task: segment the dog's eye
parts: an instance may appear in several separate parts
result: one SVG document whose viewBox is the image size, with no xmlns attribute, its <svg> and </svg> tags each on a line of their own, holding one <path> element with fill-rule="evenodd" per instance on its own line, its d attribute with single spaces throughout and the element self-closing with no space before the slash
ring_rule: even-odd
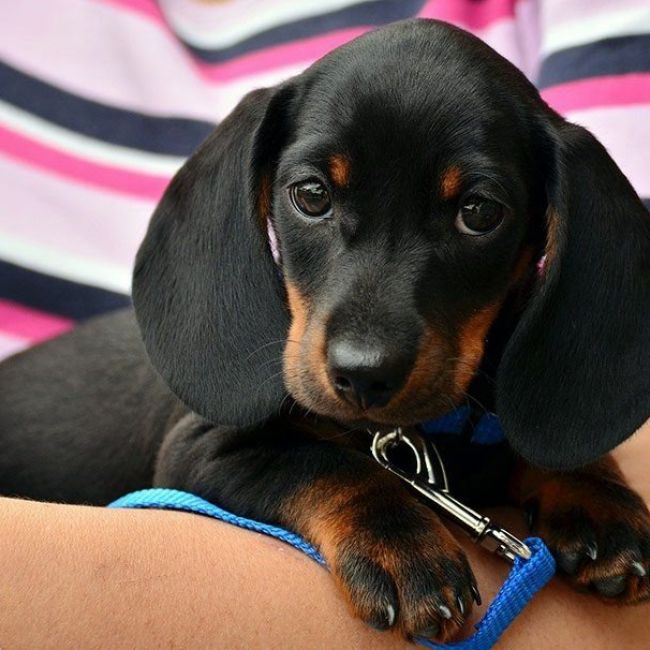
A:
<svg viewBox="0 0 650 650">
<path fill-rule="evenodd" d="M 324 217 L 331 211 L 331 200 L 328 191 L 324 185 L 316 180 L 308 180 L 293 185 L 290 189 L 290 193 L 292 201 L 295 207 L 306 216 L 314 218 Z"/>
<path fill-rule="evenodd" d="M 460 209 L 456 218 L 455 225 L 459 232 L 466 235 L 477 236 L 486 234 L 497 228 L 503 220 L 504 216 L 504 207 L 498 202 L 477 197 L 470 197 Z"/>
</svg>

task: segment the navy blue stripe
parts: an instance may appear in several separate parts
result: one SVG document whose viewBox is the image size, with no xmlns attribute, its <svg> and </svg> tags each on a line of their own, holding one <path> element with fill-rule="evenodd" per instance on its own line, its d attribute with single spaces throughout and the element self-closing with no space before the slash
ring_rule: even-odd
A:
<svg viewBox="0 0 650 650">
<path fill-rule="evenodd" d="M 187 157 L 204 140 L 214 127 L 211 123 L 182 118 L 151 116 L 102 104 L 64 91 L 0 62 L 0 99 L 26 111 L 65 128 L 105 142 L 155 153 Z"/>
<path fill-rule="evenodd" d="M 538 84 L 541 89 L 554 85 L 586 78 L 640 72 L 650 72 L 650 34 L 606 39 L 597 42 L 560 51 L 549 56 L 542 64 Z"/>
<path fill-rule="evenodd" d="M 10 300 L 32 308 L 44 311 L 74 320 L 81 320 L 129 305 L 131 299 L 125 295 L 50 276 L 2 261 L 0 261 L 0 298 Z"/>
<path fill-rule="evenodd" d="M 648 210 L 650 213 L 650 198 L 642 198 L 642 202 L 643 202 L 645 206 Z"/>
<path fill-rule="evenodd" d="M 426 0 L 373 0 L 334 11 L 302 19 L 266 30 L 226 48 L 216 49 L 206 49 L 186 45 L 200 59 L 209 63 L 221 63 L 262 49 L 324 34 L 335 30 L 366 26 L 379 26 L 391 22 L 416 16 L 424 4 Z M 324 10 L 327 3 L 323 3 Z"/>
</svg>

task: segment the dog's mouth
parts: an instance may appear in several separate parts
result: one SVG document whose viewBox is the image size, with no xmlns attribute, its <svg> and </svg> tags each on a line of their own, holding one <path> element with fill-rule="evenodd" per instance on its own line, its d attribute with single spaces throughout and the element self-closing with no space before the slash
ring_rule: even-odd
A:
<svg viewBox="0 0 650 650">
<path fill-rule="evenodd" d="M 412 426 L 453 411 L 464 399 L 470 384 L 477 372 L 483 355 L 487 332 L 497 313 L 500 304 L 494 303 L 476 310 L 457 327 L 455 335 L 446 335 L 433 325 L 425 325 L 417 337 L 417 347 L 415 351 L 407 338 L 402 344 L 394 341 L 382 344 L 372 339 L 355 337 L 354 332 L 336 332 L 336 338 L 329 338 L 325 324 L 329 320 L 314 309 L 292 284 L 287 283 L 288 297 L 292 320 L 283 356 L 283 373 L 285 386 L 296 402 L 306 410 L 338 421 L 376 426 Z"/>
</svg>

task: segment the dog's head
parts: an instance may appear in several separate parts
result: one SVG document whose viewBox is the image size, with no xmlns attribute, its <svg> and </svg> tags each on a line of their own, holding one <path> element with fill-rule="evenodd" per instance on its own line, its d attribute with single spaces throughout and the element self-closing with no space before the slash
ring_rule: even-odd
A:
<svg viewBox="0 0 650 650">
<path fill-rule="evenodd" d="M 586 463 L 630 436 L 650 415 L 650 217 L 629 184 L 603 148 L 586 130 L 568 123 L 548 108 L 521 73 L 480 41 L 441 22 L 418 20 L 391 25 L 346 44 L 283 85 L 250 93 L 177 174 L 156 211 L 136 263 L 132 295 L 146 346 L 155 367 L 182 400 L 211 421 L 249 425 L 274 415 L 287 392 L 307 409 L 343 421 L 367 420 L 390 425 L 415 423 L 450 410 L 464 395 L 483 358 L 486 336 L 516 293 L 526 304 L 501 355 L 497 378 L 497 409 L 511 444 L 527 459 L 546 466 L 567 467 Z"/>
</svg>

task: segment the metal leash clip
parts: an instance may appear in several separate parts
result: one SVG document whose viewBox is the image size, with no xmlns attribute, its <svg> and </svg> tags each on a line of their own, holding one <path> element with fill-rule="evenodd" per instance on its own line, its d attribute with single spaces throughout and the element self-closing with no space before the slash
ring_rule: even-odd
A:
<svg viewBox="0 0 650 650">
<path fill-rule="evenodd" d="M 388 433 L 378 432 L 374 434 L 371 450 L 376 461 L 386 469 L 398 476 L 438 507 L 467 533 L 473 540 L 492 552 L 512 562 L 518 557 L 528 560 L 531 556 L 531 552 L 527 545 L 506 530 L 493 524 L 489 518 L 478 513 L 449 494 L 449 485 L 442 460 L 435 445 L 422 436 L 406 436 L 399 427 Z M 412 474 L 402 468 L 390 459 L 387 454 L 403 444 L 412 452 L 415 462 L 415 467 Z"/>
</svg>

